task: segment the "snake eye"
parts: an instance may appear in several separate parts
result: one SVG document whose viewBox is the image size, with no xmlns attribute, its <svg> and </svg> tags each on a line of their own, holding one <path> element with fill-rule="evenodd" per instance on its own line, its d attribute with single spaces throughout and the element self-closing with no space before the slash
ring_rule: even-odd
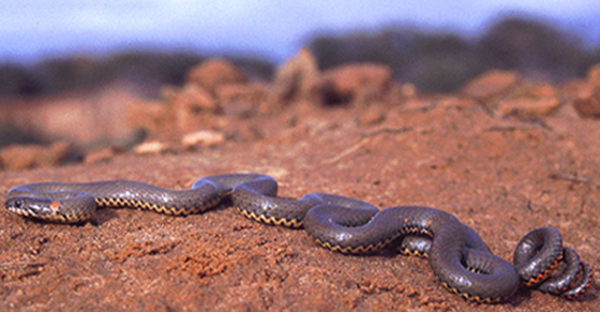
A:
<svg viewBox="0 0 600 312">
<path fill-rule="evenodd" d="M 17 208 L 21 208 L 23 206 L 23 202 L 20 200 L 16 200 L 14 203 L 14 207 Z"/>
</svg>

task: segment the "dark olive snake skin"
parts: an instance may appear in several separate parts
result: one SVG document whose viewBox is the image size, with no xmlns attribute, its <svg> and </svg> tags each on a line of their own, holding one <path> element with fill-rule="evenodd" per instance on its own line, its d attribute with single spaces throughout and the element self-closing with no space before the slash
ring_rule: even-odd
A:
<svg viewBox="0 0 600 312">
<path fill-rule="evenodd" d="M 527 234 L 519 243 L 514 253 L 513 264 L 491 253 L 476 232 L 452 215 L 439 209 L 417 206 L 399 206 L 380 210 L 374 206 L 356 199 L 323 193 L 308 193 L 299 200 L 277 198 L 277 183 L 272 177 L 256 174 L 230 174 L 210 176 L 196 181 L 190 190 L 169 190 L 138 182 L 121 180 L 84 183 L 39 183 L 17 186 L 9 191 L 5 205 L 8 210 L 22 216 L 60 223 L 80 223 L 94 220 L 96 207 L 128 207 L 152 210 L 163 214 L 179 216 L 202 212 L 216 206 L 224 199 L 230 197 L 234 205 L 245 216 L 264 223 L 304 229 L 321 246 L 343 253 L 368 253 L 393 245 L 403 254 L 428 257 L 432 269 L 446 288 L 467 300 L 486 303 L 502 302 L 511 297 L 521 285 L 538 288 L 542 291 L 573 299 L 585 293 L 592 283 L 592 270 L 570 247 L 563 248 L 561 234 L 552 227 L 538 228 Z"/>
</svg>

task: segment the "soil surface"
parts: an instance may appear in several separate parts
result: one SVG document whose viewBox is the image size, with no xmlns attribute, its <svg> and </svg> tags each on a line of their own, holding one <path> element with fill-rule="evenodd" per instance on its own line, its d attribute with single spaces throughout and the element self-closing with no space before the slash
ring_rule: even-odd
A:
<svg viewBox="0 0 600 312">
<path fill-rule="evenodd" d="M 278 113 L 226 119 L 228 140 L 215 147 L 151 155 L 122 154 L 103 162 L 0 172 L 0 200 L 4 201 L 7 190 L 17 185 L 42 181 L 81 182 L 112 179 L 136 180 L 171 189 L 188 189 L 195 180 L 211 174 L 246 172 L 269 174 L 279 181 L 281 197 L 298 198 L 309 192 L 324 192 L 358 198 L 383 208 L 400 205 L 425 205 L 448 211 L 479 233 L 493 253 L 510 260 L 517 242 L 531 229 L 552 225 L 562 233 L 565 246 L 573 247 L 598 273 L 600 237 L 600 125 L 597 120 L 580 118 L 569 112 L 542 118 L 498 118 L 474 101 L 449 96 L 428 98 L 404 105 L 380 104 L 369 107 L 321 107 L 301 102 Z M 41 223 L 19 217 L 2 208 L 0 215 L 0 311 L 86 310 L 91 311 L 186 311 L 203 310 L 226 311 L 339 311 L 353 309 L 360 311 L 479 311 L 483 306 L 470 303 L 444 289 L 431 269 L 428 260 L 385 253 L 367 256 L 347 256 L 319 247 L 304 231 L 260 224 L 238 214 L 235 209 L 225 205 L 205 213 L 186 217 L 174 217 L 130 209 L 103 209 L 98 212 L 99 223 L 75 226 Z M 596 281 L 582 301 L 570 301 L 534 290 L 521 289 L 508 303 L 485 306 L 487 311 L 599 311 Z"/>
</svg>

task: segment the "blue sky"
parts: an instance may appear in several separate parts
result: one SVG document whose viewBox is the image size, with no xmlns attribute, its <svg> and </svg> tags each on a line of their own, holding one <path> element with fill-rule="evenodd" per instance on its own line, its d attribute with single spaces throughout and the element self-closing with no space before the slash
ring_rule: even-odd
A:
<svg viewBox="0 0 600 312">
<path fill-rule="evenodd" d="M 560 25 L 579 32 L 590 40 L 600 41 L 600 9 L 600 1 L 588 0 L 520 0 L 493 0 L 480 2 L 459 0 L 452 1 L 434 0 L 429 1 L 351 0 L 314 1 L 246 0 L 199 1 L 185 0 L 143 0 L 129 1 L 107 0 L 38 0 L 28 1 L 0 0 L 0 62 L 8 60 L 29 61 L 40 57 L 79 53 L 98 54 L 114 50 L 145 47 L 156 48 L 185 49 L 201 52 L 250 51 L 278 61 L 290 56 L 298 49 L 311 32 L 319 31 L 367 28 L 372 29 L 391 23 L 398 22 L 435 29 L 445 29 L 474 34 L 488 26 L 497 16 L 524 13 L 559 23 Z"/>
</svg>

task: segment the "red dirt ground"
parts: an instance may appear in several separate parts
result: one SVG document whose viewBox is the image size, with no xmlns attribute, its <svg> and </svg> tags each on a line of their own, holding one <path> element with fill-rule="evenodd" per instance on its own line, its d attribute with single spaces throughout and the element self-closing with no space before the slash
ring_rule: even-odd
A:
<svg viewBox="0 0 600 312">
<path fill-rule="evenodd" d="M 270 174 L 280 182 L 280 196 L 294 198 L 313 191 L 333 193 L 361 199 L 381 207 L 410 204 L 426 205 L 448 211 L 476 230 L 494 253 L 509 260 L 517 243 L 530 229 L 552 225 L 562 233 L 565 245 L 572 247 L 598 272 L 600 236 L 600 123 L 563 112 L 541 119 L 497 118 L 473 101 L 449 96 L 421 100 L 410 105 L 379 104 L 368 108 L 324 108 L 299 103 L 278 114 L 228 120 L 227 136 L 234 139 L 237 133 L 254 133 L 253 139 L 231 140 L 215 147 L 161 155 L 121 154 L 106 162 L 16 171 L 0 171 L 0 200 L 4 201 L 7 190 L 16 185 L 41 181 L 79 182 L 112 179 L 130 179 L 175 189 L 189 188 L 196 179 L 212 174 L 242 172 Z M 99 225 L 71 226 L 34 222 L 11 214 L 3 208 L 0 213 L 0 310 L 40 311 L 53 310 L 189 311 L 200 310 L 229 311 L 329 311 L 354 309 L 358 311 L 479 311 L 483 306 L 464 301 L 441 287 L 427 260 L 395 255 L 347 256 L 318 247 L 304 231 L 264 225 L 242 217 L 231 208 L 223 207 L 198 215 L 174 217 L 127 209 L 105 209 L 98 211 Z M 487 311 L 598 311 L 596 281 L 583 302 L 572 302 L 536 291 L 521 290 L 510 302 L 485 307 Z M 361 119 L 380 114 L 384 118 L 370 126 Z"/>
</svg>

